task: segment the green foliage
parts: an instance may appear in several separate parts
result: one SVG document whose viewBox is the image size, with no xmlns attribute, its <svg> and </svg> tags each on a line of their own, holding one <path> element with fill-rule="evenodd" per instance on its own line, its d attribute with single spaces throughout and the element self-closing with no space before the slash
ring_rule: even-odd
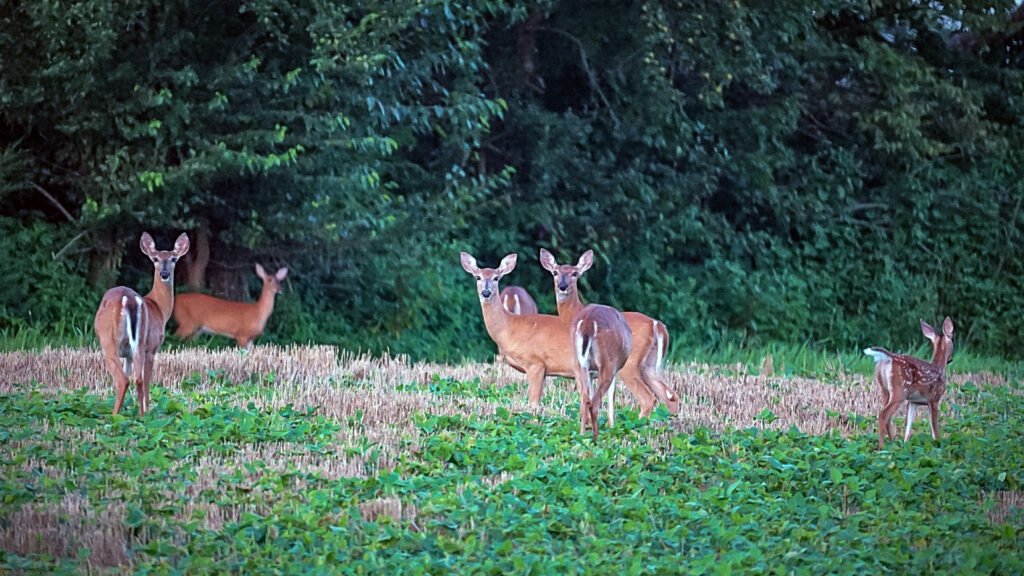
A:
<svg viewBox="0 0 1024 576">
<path fill-rule="evenodd" d="M 374 461 L 381 453 L 365 439 L 349 437 L 361 426 L 362 413 L 342 423 L 294 408 L 260 409 L 245 400 L 272 393 L 255 380 L 246 383 L 218 382 L 213 391 L 173 393 L 156 387 L 152 412 L 144 419 L 108 416 L 112 399 L 80 390 L 45 396 L 26 386 L 0 396 L 0 447 L 7 455 L 0 464 L 0 519 L 29 506 L 60 502 L 73 493 L 94 510 L 123 505 L 131 569 L 156 574 L 189 572 L 309 573 L 341 567 L 354 574 L 390 572 L 564 573 L 787 572 L 812 573 L 1022 571 L 1020 516 L 1010 516 L 1006 525 L 989 520 L 987 493 L 1022 490 L 1024 414 L 1020 383 L 1004 388 L 963 385 L 966 405 L 953 407 L 941 445 L 920 434 L 891 451 L 875 453 L 871 430 L 849 439 L 837 435 L 809 436 L 798 431 L 732 430 L 720 433 L 701 428 L 682 434 L 665 425 L 664 412 L 646 420 L 625 412 L 597 443 L 579 435 L 575 419 L 511 412 L 499 406 L 492 416 L 420 414 L 414 418 L 419 437 L 415 450 L 404 453 L 395 468 L 362 477 L 324 478 L 301 468 L 302 459 L 342 457 L 341 437 L 351 438 L 343 451 Z M 87 550 L 74 557 L 0 555 L 0 567 L 10 571 L 74 572 L 91 552 Z M 414 516 L 361 514 L 359 504 L 384 498 L 399 500 L 417 511 Z M 238 457 L 211 488 L 197 489 L 213 455 Z M 454 401 L 476 385 L 438 379 L 429 385 Z M 204 523 L 207 505 L 240 512 L 215 529 Z M 288 456 L 272 462 L 249 458 L 252 451 L 270 445 Z M 95 439 L 84 443 L 68 439 L 80 435 Z"/>
<path fill-rule="evenodd" d="M 56 335 L 71 328 L 91 327 L 92 315 L 102 293 L 88 288 L 81 264 L 66 258 L 54 258 L 54 254 L 61 250 L 66 241 L 62 235 L 67 230 L 36 223 L 26 226 L 10 218 L 0 217 L 0 236 L 4 239 L 5 249 L 0 251 L 0 269 L 4 270 L 4 281 L 0 283 L 0 330 L 10 334 L 18 330 L 33 327 L 39 328 L 50 334 Z"/>
<path fill-rule="evenodd" d="M 255 260 L 289 264 L 294 295 L 267 339 L 315 341 L 441 360 L 492 355 L 467 278 L 455 264 L 458 250 L 469 250 L 486 266 L 513 250 L 522 258 L 510 282 L 526 286 L 546 311 L 552 311 L 550 283 L 534 260 L 541 245 L 567 261 L 592 247 L 598 260 L 584 280 L 585 298 L 656 315 L 685 348 L 763 347 L 775 342 L 806 342 L 815 349 L 858 349 L 866 345 L 917 346 L 916 320 L 954 317 L 959 342 L 985 353 L 1017 356 L 1024 296 L 1023 130 L 1024 54 L 1023 10 L 1016 2 L 724 2 L 496 1 L 225 2 L 92 0 L 74 3 L 9 3 L 0 8 L 4 70 L 0 102 L 0 215 L 18 219 L 28 230 L 60 218 L 85 233 L 90 282 L 97 286 L 149 276 L 131 253 L 142 229 L 208 231 L 214 269 L 237 287 Z"/>
</svg>

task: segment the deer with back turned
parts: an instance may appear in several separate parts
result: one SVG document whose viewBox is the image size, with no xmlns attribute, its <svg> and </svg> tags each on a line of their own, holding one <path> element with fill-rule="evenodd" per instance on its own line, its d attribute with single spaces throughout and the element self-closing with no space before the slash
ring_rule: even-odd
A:
<svg viewBox="0 0 1024 576">
<path fill-rule="evenodd" d="M 629 325 L 618 310 L 611 307 L 597 304 L 589 304 L 573 317 L 570 329 L 570 341 L 574 348 L 574 370 L 581 401 L 580 410 L 580 433 L 584 434 L 588 422 L 592 429 L 594 441 L 598 439 L 598 420 L 602 399 L 607 392 L 607 408 L 608 424 L 610 428 L 614 426 L 614 397 L 616 376 L 628 360 L 632 346 L 632 337 Z"/>
<path fill-rule="evenodd" d="M 538 310 L 536 302 L 523 287 L 512 285 L 501 290 L 500 296 L 503 307 L 509 312 L 520 315 L 537 314 Z"/>
<path fill-rule="evenodd" d="M 883 405 L 878 418 L 878 449 L 883 450 L 885 436 L 893 437 L 891 419 L 904 400 L 909 402 L 908 414 L 904 441 L 908 442 L 917 406 L 928 406 L 932 436 L 935 441 L 939 441 L 938 407 L 947 386 L 945 368 L 952 359 L 953 347 L 953 323 L 947 315 L 942 325 L 942 333 L 938 332 L 924 320 L 920 321 L 923 334 L 931 341 L 933 348 L 932 362 L 928 362 L 912 356 L 892 353 L 883 348 L 875 347 L 865 349 L 864 353 L 875 360 L 874 380 L 881 388 Z"/>
<path fill-rule="evenodd" d="M 149 409 L 150 397 L 149 386 L 153 373 L 156 353 L 164 341 L 165 326 L 174 306 L 173 280 L 176 263 L 189 250 L 189 240 L 186 234 L 181 234 L 170 251 L 157 251 L 153 238 L 144 232 L 140 241 L 140 249 L 151 261 L 154 267 L 153 288 L 144 296 L 125 286 L 113 287 L 104 294 L 94 320 L 94 329 L 101 345 L 105 367 L 114 380 L 116 396 L 113 413 L 117 415 L 122 407 L 129 384 L 135 379 L 140 415 L 144 415 Z"/>
</svg>

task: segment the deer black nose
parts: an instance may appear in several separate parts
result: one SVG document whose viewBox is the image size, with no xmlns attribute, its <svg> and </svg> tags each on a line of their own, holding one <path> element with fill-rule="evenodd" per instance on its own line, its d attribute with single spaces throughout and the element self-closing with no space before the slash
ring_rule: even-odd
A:
<svg viewBox="0 0 1024 576">
<path fill-rule="evenodd" d="M 562 282 L 561 281 L 558 285 L 558 289 L 562 291 L 567 291 L 569 286 L 568 283 Z"/>
<path fill-rule="evenodd" d="M 485 298 L 489 298 L 492 294 L 491 290 L 487 289 L 481 291 L 481 295 Z"/>
<path fill-rule="evenodd" d="M 170 277 L 170 273 L 167 271 L 161 271 L 160 274 L 161 280 L 168 280 Z"/>
</svg>

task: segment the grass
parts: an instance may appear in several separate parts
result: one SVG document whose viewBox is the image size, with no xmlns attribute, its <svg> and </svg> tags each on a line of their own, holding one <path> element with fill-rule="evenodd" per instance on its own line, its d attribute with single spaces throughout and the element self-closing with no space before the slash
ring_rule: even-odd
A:
<svg viewBox="0 0 1024 576">
<path fill-rule="evenodd" d="M 464 573 L 895 572 L 1021 572 L 1024 540 L 1024 390 L 1019 379 L 999 372 L 955 372 L 942 408 L 943 442 L 934 444 L 920 421 L 910 442 L 891 442 L 883 453 L 874 451 L 879 395 L 866 376 L 869 365 L 834 363 L 812 372 L 785 348 L 739 362 L 675 364 L 665 378 L 685 402 L 676 418 L 659 408 L 650 419 L 639 419 L 629 393 L 622 393 L 616 425 L 595 443 L 578 433 L 577 400 L 569 381 L 549 381 L 542 406 L 526 406 L 524 377 L 488 362 L 451 366 L 337 353 L 334 348 L 257 346 L 252 350 L 182 348 L 159 355 L 152 413 L 140 419 L 132 398 L 121 416 L 111 418 L 113 395 L 94 348 L 0 353 L 0 571 L 11 573 Z"/>
</svg>

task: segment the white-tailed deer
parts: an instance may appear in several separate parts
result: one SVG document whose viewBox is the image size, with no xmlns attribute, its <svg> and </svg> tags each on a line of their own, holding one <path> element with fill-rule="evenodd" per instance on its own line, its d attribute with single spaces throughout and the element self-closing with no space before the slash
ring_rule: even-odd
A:
<svg viewBox="0 0 1024 576">
<path fill-rule="evenodd" d="M 679 397 L 661 379 L 660 374 L 669 343 L 669 335 L 665 324 L 638 312 L 623 312 L 622 316 L 628 324 L 632 334 L 633 346 L 628 360 L 618 374 L 630 391 L 638 400 L 641 416 L 647 416 L 652 412 L 659 400 L 665 403 L 670 413 L 676 415 L 679 411 Z M 593 250 L 588 250 L 582 255 L 575 266 L 558 264 L 550 252 L 542 248 L 540 252 L 540 261 L 543 268 L 552 274 L 554 282 L 558 315 L 564 321 L 570 321 L 584 306 L 579 298 L 578 289 L 579 278 L 593 265 Z"/>
<path fill-rule="evenodd" d="M 500 293 L 501 301 L 504 308 L 511 313 L 525 315 L 538 313 L 538 308 L 536 303 L 527 291 L 523 287 L 513 285 L 502 289 Z"/>
<path fill-rule="evenodd" d="M 598 418 L 602 399 L 607 391 L 607 412 L 609 429 L 614 426 L 614 405 L 615 377 L 626 363 L 632 347 L 632 337 L 629 325 L 618 310 L 604 305 L 591 304 L 584 307 L 572 320 L 570 331 L 570 341 L 574 346 L 574 369 L 581 400 L 580 411 L 580 433 L 584 434 L 588 421 L 592 429 L 595 443 L 598 437 Z"/>
<path fill-rule="evenodd" d="M 938 407 L 946 387 L 945 367 L 952 360 L 953 344 L 953 323 L 947 316 L 942 325 L 942 334 L 937 333 L 933 327 L 921 320 L 922 333 L 933 343 L 933 357 L 931 363 L 908 355 L 892 353 L 883 348 L 875 347 L 865 349 L 864 353 L 875 360 L 874 380 L 881 386 L 883 406 L 879 414 L 878 431 L 879 438 L 878 449 L 883 450 L 885 436 L 893 437 L 891 419 L 904 400 L 909 401 L 909 405 L 904 442 L 909 439 L 917 405 L 928 405 L 932 436 L 935 441 L 939 441 Z"/>
<path fill-rule="evenodd" d="M 255 303 L 234 302 L 198 293 L 187 293 L 178 295 L 173 315 L 178 325 L 175 335 L 184 339 L 190 338 L 198 332 L 219 334 L 236 339 L 238 346 L 249 348 L 255 338 L 263 333 L 267 320 L 273 311 L 275 295 L 281 291 L 281 284 L 285 279 L 288 271 L 287 267 L 282 267 L 273 275 L 268 275 L 259 263 L 254 268 L 264 284 L 259 298 Z"/>
<path fill-rule="evenodd" d="M 153 372 L 156 353 L 164 341 L 164 329 L 174 305 L 173 283 L 175 266 L 179 258 L 189 251 L 189 238 L 183 233 L 178 237 L 172 251 L 157 251 L 152 237 L 144 232 L 140 241 L 140 249 L 154 264 L 154 277 L 152 290 L 144 297 L 129 288 L 121 286 L 110 289 L 103 296 L 94 321 L 94 328 L 102 349 L 106 368 L 114 380 L 116 397 L 113 413 L 119 414 L 129 385 L 134 376 L 141 416 L 149 410 L 150 393 L 149 386 Z"/>
<path fill-rule="evenodd" d="M 499 299 L 499 281 L 514 269 L 517 259 L 517 254 L 510 254 L 503 258 L 497 269 L 479 268 L 474 257 L 467 253 L 461 252 L 461 266 L 476 279 L 477 290 L 487 332 L 498 347 L 499 354 L 509 366 L 526 374 L 529 382 L 528 397 L 531 404 L 540 404 L 544 381 L 547 376 L 574 377 L 572 348 L 570 344 L 568 327 L 557 316 L 536 314 L 530 315 L 517 315 L 506 311 Z"/>
</svg>

